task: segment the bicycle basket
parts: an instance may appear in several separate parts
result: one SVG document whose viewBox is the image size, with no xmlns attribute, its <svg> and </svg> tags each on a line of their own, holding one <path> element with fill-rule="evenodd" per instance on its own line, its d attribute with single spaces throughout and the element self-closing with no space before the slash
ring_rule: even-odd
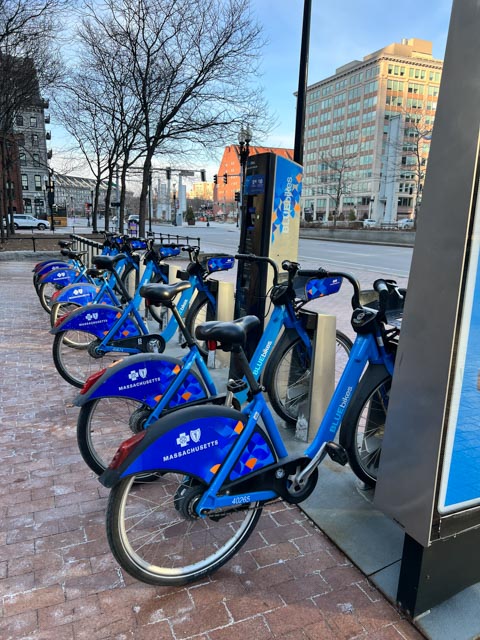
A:
<svg viewBox="0 0 480 640">
<path fill-rule="evenodd" d="M 181 249 L 177 247 L 167 246 L 160 245 L 158 248 L 158 252 L 161 258 L 166 258 L 174 256 L 179 255 Z"/>
<path fill-rule="evenodd" d="M 383 309 L 385 323 L 398 329 L 400 329 L 402 323 L 404 306 L 406 295 L 406 289 L 400 287 L 399 291 L 403 297 L 401 300 L 397 295 L 390 295 L 385 297 L 385 309 Z M 367 307 L 377 311 L 380 310 L 380 302 L 379 293 L 372 289 L 370 290 L 362 290 L 360 293 L 360 300 L 361 306 Z"/>
<path fill-rule="evenodd" d="M 233 268 L 235 262 L 235 258 L 233 256 L 225 254 L 218 254 L 220 255 L 211 256 L 203 259 L 202 262 L 203 267 L 207 270 L 209 274 L 220 271 L 229 270 Z"/>
<path fill-rule="evenodd" d="M 337 293 L 341 287 L 343 279 L 340 277 L 322 277 L 318 276 L 317 272 L 300 272 L 294 277 L 293 285 L 296 297 L 301 300 L 307 302 L 322 297 Z"/>
</svg>

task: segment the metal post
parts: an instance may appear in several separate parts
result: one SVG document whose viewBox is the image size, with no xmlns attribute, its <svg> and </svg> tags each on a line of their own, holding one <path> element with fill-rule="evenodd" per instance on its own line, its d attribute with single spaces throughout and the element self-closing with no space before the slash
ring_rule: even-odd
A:
<svg viewBox="0 0 480 640">
<path fill-rule="evenodd" d="M 311 13 L 311 0 L 304 0 L 304 6 L 301 48 L 297 97 L 296 122 L 295 132 L 294 155 L 294 161 L 303 165 L 303 141 L 305 117 L 306 92 L 307 88 L 308 65 Z"/>
</svg>

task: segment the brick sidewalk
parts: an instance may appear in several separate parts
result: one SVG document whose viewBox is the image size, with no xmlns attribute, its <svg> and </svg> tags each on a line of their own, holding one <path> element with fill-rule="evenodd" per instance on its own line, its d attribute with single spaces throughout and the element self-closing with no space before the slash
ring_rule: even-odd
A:
<svg viewBox="0 0 480 640">
<path fill-rule="evenodd" d="M 0 331 L 3 376 L 0 391 L 0 448 L 2 485 L 0 489 L 0 578 L 1 602 L 0 639 L 95 640 L 99 639 L 172 640 L 234 640 L 238 639 L 327 640 L 366 638 L 370 640 L 421 639 L 421 635 L 399 614 L 298 508 L 276 503 L 266 509 L 254 534 L 240 553 L 215 574 L 202 582 L 181 588 L 156 588 L 134 581 L 119 568 L 110 553 L 103 528 L 107 493 L 83 462 L 77 450 L 75 430 L 77 409 L 70 404 L 77 391 L 64 383 L 53 367 L 48 317 L 41 308 L 31 283 L 31 262 L 1 262 L 0 267 L 1 306 Z"/>
</svg>

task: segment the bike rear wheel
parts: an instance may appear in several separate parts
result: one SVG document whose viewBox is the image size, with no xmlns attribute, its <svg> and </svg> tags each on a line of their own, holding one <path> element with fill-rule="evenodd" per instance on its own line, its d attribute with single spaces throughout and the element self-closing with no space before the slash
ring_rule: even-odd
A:
<svg viewBox="0 0 480 640">
<path fill-rule="evenodd" d="M 39 286 L 38 291 L 38 295 L 41 305 L 46 312 L 50 314 L 51 313 L 52 295 L 57 291 L 59 287 L 53 283 L 49 282 L 44 282 Z"/>
<path fill-rule="evenodd" d="M 230 509 L 222 513 L 216 512 L 214 517 L 198 517 L 194 509 L 195 505 L 205 488 L 186 476 L 168 472 L 157 482 L 142 483 L 141 476 L 133 476 L 122 481 L 110 492 L 106 519 L 108 540 L 113 554 L 124 570 L 137 579 L 152 585 L 182 585 L 196 580 L 217 570 L 235 554 L 246 541 L 256 526 L 262 510 L 257 502 L 246 508 Z"/>
<path fill-rule="evenodd" d="M 296 332 L 286 332 L 274 350 L 266 367 L 263 379 L 272 406 L 276 413 L 286 422 L 291 425 L 296 424 L 301 405 L 307 399 L 310 389 L 311 358 L 304 343 Z M 352 344 L 349 338 L 337 330 L 336 335 L 335 373 L 335 386 L 338 381 L 348 359 Z"/>
<path fill-rule="evenodd" d="M 100 475 L 108 466 L 121 443 L 136 433 L 141 431 L 146 420 L 151 412 L 143 403 L 129 398 L 115 397 L 106 397 L 89 401 L 81 407 L 77 422 L 77 441 L 82 457 L 91 470 Z"/>
<path fill-rule="evenodd" d="M 347 452 L 350 467 L 357 477 L 367 485 L 373 488 L 376 484 L 383 440 L 392 377 L 383 366 L 376 366 L 368 368 L 358 386 L 343 419 L 339 435 L 339 443 Z"/>
<path fill-rule="evenodd" d="M 82 388 L 87 378 L 91 375 L 110 365 L 115 361 L 123 357 L 124 354 L 117 352 L 112 352 L 96 357 L 92 357 L 90 353 L 92 349 L 98 341 L 97 337 L 93 334 L 81 331 L 70 331 L 61 331 L 55 335 L 53 346 L 53 360 L 58 373 L 70 384 L 78 388 Z M 72 347 L 71 344 L 81 344 L 81 347 Z"/>
<path fill-rule="evenodd" d="M 188 330 L 194 339 L 203 358 L 206 360 L 208 356 L 208 350 L 205 342 L 196 340 L 195 331 L 196 327 L 205 322 L 216 319 L 216 311 L 210 299 L 205 294 L 199 294 L 195 299 L 188 311 L 186 316 L 185 323 Z"/>
</svg>

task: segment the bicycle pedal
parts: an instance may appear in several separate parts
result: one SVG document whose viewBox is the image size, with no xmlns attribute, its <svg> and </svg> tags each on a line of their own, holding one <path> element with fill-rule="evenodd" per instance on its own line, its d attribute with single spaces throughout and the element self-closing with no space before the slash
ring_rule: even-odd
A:
<svg viewBox="0 0 480 640">
<path fill-rule="evenodd" d="M 240 392 L 243 391 L 248 388 L 248 386 L 246 382 L 242 380 L 236 380 L 230 379 L 227 384 L 227 390 L 235 394 Z"/>
<path fill-rule="evenodd" d="M 333 461 L 343 466 L 347 465 L 348 459 L 347 453 L 344 448 L 340 445 L 332 441 L 326 443 L 325 448 L 326 452 Z"/>
</svg>

